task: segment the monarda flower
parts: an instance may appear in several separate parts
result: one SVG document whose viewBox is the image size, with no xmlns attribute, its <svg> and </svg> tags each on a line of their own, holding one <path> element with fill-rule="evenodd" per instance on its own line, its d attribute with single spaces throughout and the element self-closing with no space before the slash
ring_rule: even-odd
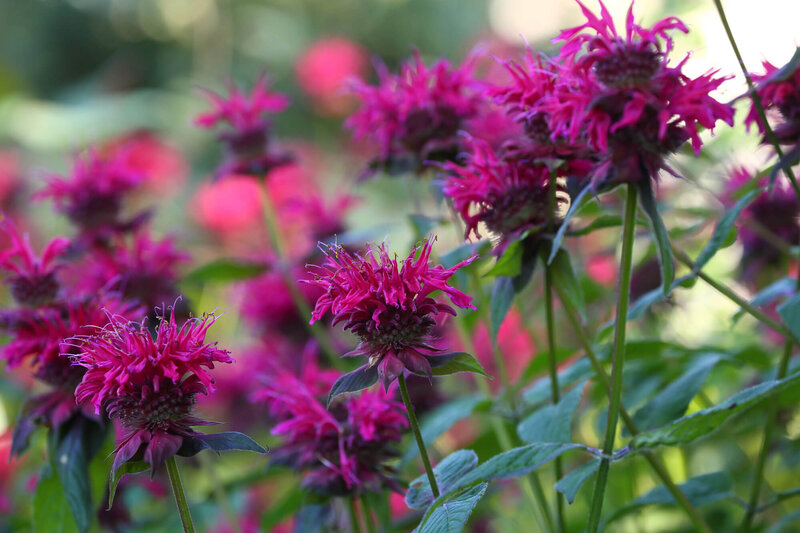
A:
<svg viewBox="0 0 800 533">
<path fill-rule="evenodd" d="M 175 454 L 192 455 L 207 446 L 202 445 L 203 434 L 194 431 L 191 426 L 210 424 L 192 414 L 197 395 L 213 392 L 213 380 L 209 372 L 216 363 L 232 363 L 229 352 L 205 341 L 206 332 L 216 318 L 211 315 L 188 320 L 179 328 L 173 311 L 155 325 L 155 334 L 151 335 L 147 323 L 134 323 L 114 315 L 106 327 L 92 336 L 77 338 L 82 344 L 80 353 L 73 360 L 87 370 L 75 393 L 78 403 L 92 406 L 96 414 L 106 411 L 111 419 L 118 419 L 125 433 L 116 447 L 112 472 L 131 459 L 140 458 L 156 469 Z"/>
<path fill-rule="evenodd" d="M 384 244 L 375 249 L 368 246 L 364 254 L 352 254 L 340 246 L 332 246 L 324 250 L 326 259 L 323 265 L 310 267 L 316 278 L 311 282 L 323 288 L 325 292 L 317 301 L 313 311 L 311 323 L 321 319 L 329 310 L 333 316 L 333 325 L 344 321 L 344 328 L 358 336 L 361 341 L 357 348 L 344 356 L 366 355 L 368 359 L 366 369 L 376 368 L 378 377 L 386 388 L 404 371 L 431 377 L 432 361 L 441 350 L 431 345 L 435 316 L 442 312 L 456 315 L 455 309 L 450 305 L 436 300 L 430 295 L 438 290 L 448 296 L 453 305 L 474 310 L 470 297 L 448 284 L 447 280 L 460 268 L 471 263 L 477 255 L 448 269 L 440 265 L 433 267 L 429 264 L 433 239 L 428 238 L 420 248 L 415 247 L 401 265 L 389 255 Z"/>
<path fill-rule="evenodd" d="M 376 87 L 358 80 L 351 89 L 362 103 L 360 109 L 346 120 L 345 126 L 353 130 L 355 139 L 370 139 L 378 145 L 379 154 L 370 166 L 374 169 L 384 169 L 390 172 L 411 169 L 418 172 L 427 160 L 445 160 L 454 158 L 460 150 L 458 132 L 467 120 L 477 115 L 482 105 L 479 85 L 473 78 L 475 56 L 470 56 L 461 66 L 454 68 L 446 60 L 439 60 L 429 68 L 424 64 L 418 51 L 414 52 L 413 60 L 401 66 L 399 74 L 393 76 L 383 64 L 377 64 L 379 83 Z"/>
<path fill-rule="evenodd" d="M 37 257 L 32 248 L 28 234 L 21 235 L 11 220 L 7 218 L 0 220 L 0 231 L 4 232 L 10 241 L 10 247 L 0 253 L 0 268 L 12 274 L 5 282 L 10 286 L 10 292 L 16 302 L 23 306 L 36 307 L 53 301 L 57 296 L 60 286 L 56 276 L 56 271 L 60 266 L 57 261 L 70 245 L 70 241 L 65 238 L 55 238 L 44 249 L 41 258 Z"/>
<path fill-rule="evenodd" d="M 257 175 L 264 175 L 274 168 L 285 164 L 293 160 L 288 154 L 272 152 L 271 131 L 271 123 L 265 116 L 283 111 L 290 104 L 287 96 L 269 90 L 266 77 L 261 77 L 255 83 L 249 95 L 229 82 L 227 97 L 206 90 L 205 94 L 212 107 L 210 111 L 201 114 L 195 118 L 195 125 L 208 129 L 220 126 L 225 127 L 218 137 L 226 148 L 225 160 L 217 172 L 218 177 L 234 174 Z"/>
<path fill-rule="evenodd" d="M 273 452 L 273 461 L 307 473 L 302 485 L 322 495 L 339 496 L 381 491 L 385 488 L 400 490 L 394 470 L 385 463 L 397 456 L 396 444 L 401 441 L 404 428 L 408 426 L 403 407 L 382 392 L 363 391 L 360 395 L 344 397 L 327 409 L 319 398 L 328 391 L 320 387 L 310 387 L 305 379 L 301 380 L 284 371 L 277 371 L 268 379 L 256 398 L 266 402 L 273 417 L 280 421 L 271 432 L 284 437 L 284 444 Z"/>
<path fill-rule="evenodd" d="M 757 85 L 756 91 L 765 111 L 777 114 L 779 119 L 773 126 L 773 133 L 780 144 L 789 145 L 795 147 L 791 154 L 786 154 L 791 164 L 795 163 L 800 155 L 800 70 L 794 57 L 792 62 L 780 69 L 767 61 L 761 62 L 765 73 L 761 74 L 750 73 L 750 76 Z M 754 123 L 763 136 L 766 132 L 766 125 L 762 123 L 754 102 L 745 120 L 748 128 Z"/>
<path fill-rule="evenodd" d="M 544 230 L 549 226 L 556 229 L 560 222 L 557 218 L 559 198 L 553 207 L 555 211 L 551 217 L 550 198 L 550 184 L 555 175 L 548 166 L 524 159 L 499 156 L 483 140 L 468 138 L 467 143 L 468 150 L 461 165 L 447 161 L 443 167 L 445 173 L 444 194 L 453 200 L 453 207 L 460 214 L 466 225 L 466 239 L 472 235 L 481 239 L 479 226 L 483 225 L 492 233 L 501 237 L 501 248 L 527 230 Z"/>
<path fill-rule="evenodd" d="M 741 271 L 744 280 L 755 281 L 759 274 L 770 268 L 782 267 L 782 260 L 786 258 L 781 244 L 788 247 L 800 241 L 800 202 L 786 179 L 778 179 L 773 186 L 759 193 L 757 197 L 744 208 L 738 220 L 740 224 L 738 236 L 743 248 Z M 728 189 L 724 196 L 725 203 L 731 205 L 737 201 L 736 192 L 743 187 L 751 186 L 754 178 L 753 174 L 743 167 L 738 167 L 731 172 L 727 185 Z M 758 187 L 767 187 L 770 179 L 765 176 L 757 181 Z"/>
<path fill-rule="evenodd" d="M 562 137 L 574 142 L 584 138 L 602 157 L 591 175 L 593 188 L 623 182 L 638 182 L 655 177 L 661 168 L 674 174 L 663 159 L 676 150 L 689 139 L 696 154 L 703 144 L 698 133 L 700 127 L 712 130 L 718 120 L 733 124 L 733 108 L 709 96 L 727 78 L 717 78 L 714 71 L 693 79 L 683 74 L 682 69 L 689 55 L 676 65 L 668 66 L 669 54 L 673 47 L 671 31 L 689 32 L 684 23 L 674 17 L 663 19 L 647 30 L 634 22 L 632 3 L 627 15 L 625 36 L 618 34 L 608 10 L 602 3 L 599 18 L 578 1 L 587 23 L 563 31 L 555 41 L 564 43 L 556 61 L 566 67 L 559 70 L 559 80 L 551 95 L 532 108 L 534 112 L 540 109 L 549 116 L 549 127 L 553 140 Z"/>
<path fill-rule="evenodd" d="M 85 233 L 124 231 L 137 223 L 137 219 L 122 221 L 119 217 L 124 197 L 139 186 L 145 178 L 143 174 L 129 166 L 122 149 L 105 157 L 93 149 L 89 149 L 85 155 L 76 157 L 72 172 L 69 176 L 50 176 L 46 187 L 35 195 L 35 199 L 52 199 L 57 211 L 65 215 Z"/>
</svg>

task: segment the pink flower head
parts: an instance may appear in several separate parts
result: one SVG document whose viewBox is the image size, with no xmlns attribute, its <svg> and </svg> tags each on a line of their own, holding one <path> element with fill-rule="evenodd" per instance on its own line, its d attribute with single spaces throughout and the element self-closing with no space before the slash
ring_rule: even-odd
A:
<svg viewBox="0 0 800 533">
<path fill-rule="evenodd" d="M 551 222 L 550 211 L 550 193 L 551 171 L 547 166 L 526 160 L 498 156 L 485 141 L 468 137 L 466 144 L 468 151 L 462 165 L 446 162 L 443 167 L 445 171 L 444 193 L 453 200 L 453 206 L 465 222 L 467 239 L 472 233 L 477 238 L 481 237 L 478 228 L 479 224 L 485 224 L 489 231 L 500 235 L 504 243 L 522 231 L 543 227 Z"/>
<path fill-rule="evenodd" d="M 10 286 L 10 291 L 16 302 L 22 305 L 36 307 L 50 302 L 56 298 L 60 287 L 55 275 L 59 267 L 58 258 L 63 255 L 70 245 L 70 241 L 65 238 L 55 238 L 45 248 L 40 259 L 34 254 L 28 234 L 20 234 L 16 227 L 10 219 L 4 217 L 0 222 L 0 231 L 4 232 L 9 239 L 11 244 L 9 248 L 0 252 L 0 268 L 12 274 L 6 281 Z"/>
<path fill-rule="evenodd" d="M 226 126 L 219 137 L 226 147 L 225 160 L 217 172 L 218 177 L 233 174 L 250 174 L 263 175 L 276 167 L 290 162 L 291 158 L 286 154 L 270 152 L 270 136 L 271 124 L 265 115 L 281 112 L 288 106 L 289 100 L 285 95 L 268 90 L 268 80 L 262 76 L 255 83 L 249 95 L 239 89 L 232 83 L 228 83 L 228 93 L 227 98 L 206 89 L 205 94 L 213 110 L 198 115 L 195 119 L 195 125 L 208 129 L 218 126 Z"/>
<path fill-rule="evenodd" d="M 303 91 L 311 97 L 316 107 L 326 114 L 345 114 L 351 107 L 353 97 L 342 93 L 345 83 L 350 78 L 362 76 L 367 66 L 367 58 L 365 50 L 357 44 L 345 38 L 339 37 L 331 37 L 317 40 L 298 58 L 295 68 L 297 81 Z"/>
<path fill-rule="evenodd" d="M 780 69 L 767 61 L 762 61 L 764 74 L 750 74 L 752 80 L 758 84 L 756 90 L 763 106 L 766 111 L 774 110 L 778 112 L 781 120 L 773 129 L 775 136 L 781 144 L 798 145 L 798 137 L 800 137 L 800 69 L 795 65 L 793 70 L 787 70 L 788 65 Z M 748 128 L 755 122 L 760 133 L 765 134 L 765 126 L 760 119 L 754 102 L 745 120 Z"/>
<path fill-rule="evenodd" d="M 549 114 L 549 128 L 554 139 L 562 136 L 573 142 L 584 139 L 601 154 L 601 161 L 593 172 L 592 182 L 595 188 L 608 179 L 616 183 L 653 178 L 661 168 L 670 171 L 663 159 L 689 139 L 697 154 L 703 145 L 698 133 L 700 127 L 712 130 L 719 119 L 732 126 L 733 108 L 709 96 L 726 78 L 717 78 L 714 71 L 693 79 L 681 73 L 688 56 L 675 66 L 668 66 L 668 57 L 673 45 L 669 32 L 675 30 L 687 32 L 685 25 L 675 17 L 665 18 L 648 30 L 634 23 L 632 3 L 627 15 L 625 36 L 619 35 L 608 11 L 602 3 L 599 18 L 578 1 L 587 20 L 585 24 L 563 31 L 556 40 L 564 43 L 557 61 L 565 67 L 551 97 L 546 98 L 537 106 Z"/>
<path fill-rule="evenodd" d="M 772 187 L 762 192 L 744 208 L 738 220 L 740 224 L 738 236 L 743 247 L 741 270 L 744 279 L 755 281 L 759 274 L 769 269 L 783 266 L 784 255 L 781 249 L 774 244 L 775 240 L 782 241 L 789 245 L 800 241 L 800 203 L 786 178 L 778 179 Z M 732 169 L 724 197 L 725 204 L 733 205 L 737 200 L 735 193 L 744 186 L 752 186 L 755 179 L 757 187 L 766 187 L 770 179 L 766 176 L 756 180 L 753 174 L 742 166 Z"/>
<path fill-rule="evenodd" d="M 155 334 L 151 335 L 148 324 L 130 322 L 120 316 L 111 316 L 111 322 L 101 331 L 89 337 L 77 337 L 82 343 L 80 354 L 75 357 L 75 362 L 87 370 L 75 393 L 78 403 L 91 405 L 96 413 L 105 410 L 111 419 L 118 419 L 126 433 L 115 450 L 114 471 L 127 461 L 139 455 L 155 469 L 181 449 L 185 439 L 191 440 L 196 433 L 190 426 L 208 423 L 191 415 L 197 394 L 208 395 L 213 389 L 213 380 L 209 372 L 216 363 L 232 363 L 229 352 L 205 341 L 206 332 L 216 319 L 212 314 L 188 320 L 179 328 L 174 311 L 170 309 L 170 317 L 163 316 L 155 328 Z"/>
<path fill-rule="evenodd" d="M 188 163 L 179 149 L 154 133 L 147 131 L 137 131 L 112 140 L 102 148 L 103 153 L 107 153 L 119 158 L 132 170 L 141 174 L 144 180 L 143 185 L 149 190 L 159 194 L 174 192 L 185 182 L 188 175 Z"/>
<path fill-rule="evenodd" d="M 393 470 L 384 463 L 398 454 L 394 444 L 401 441 L 403 430 L 408 424 L 403 407 L 382 392 L 364 391 L 357 396 L 350 396 L 334 403 L 329 411 L 313 391 L 301 380 L 284 371 L 276 371 L 267 381 L 258 398 L 266 402 L 273 416 L 280 421 L 271 432 L 284 437 L 284 444 L 272 454 L 274 461 L 308 472 L 302 484 L 316 492 L 328 495 L 345 495 L 379 491 L 386 487 L 397 490 L 399 486 L 393 477 Z"/>
<path fill-rule="evenodd" d="M 311 282 L 325 289 L 325 293 L 317 301 L 313 311 L 311 323 L 321 319 L 329 310 L 333 316 L 333 324 L 344 322 L 344 328 L 359 336 L 361 341 L 358 347 L 345 356 L 367 355 L 367 367 L 377 366 L 377 374 L 386 388 L 405 370 L 430 377 L 432 370 L 429 358 L 441 351 L 431 345 L 431 334 L 435 324 L 434 316 L 442 312 L 456 315 L 455 309 L 451 305 L 437 301 L 430 295 L 438 290 L 449 297 L 454 306 L 475 309 L 469 296 L 446 283 L 457 270 L 475 260 L 477 255 L 446 270 L 442 265 L 430 266 L 430 256 L 433 240 L 429 237 L 420 248 L 415 247 L 400 266 L 397 257 L 391 258 L 384 243 L 376 250 L 368 246 L 363 255 L 351 254 L 340 246 L 332 246 L 325 250 L 326 260 L 322 266 L 311 266 L 316 278 Z"/>
<path fill-rule="evenodd" d="M 68 176 L 51 176 L 46 187 L 35 195 L 36 199 L 51 198 L 54 202 L 56 210 L 64 214 L 83 230 L 116 229 L 124 225 L 118 218 L 124 196 L 140 185 L 146 176 L 130 167 L 127 161 L 117 153 L 104 157 L 99 154 L 97 150 L 90 148 L 83 157 L 79 156 L 75 158 L 72 174 Z"/>
<path fill-rule="evenodd" d="M 454 68 L 445 60 L 439 60 L 430 67 L 424 65 L 419 52 L 415 51 L 412 61 L 402 65 L 398 75 L 392 75 L 382 63 L 376 65 L 380 84 L 373 86 L 357 80 L 351 88 L 361 102 L 361 108 L 344 122 L 357 139 L 370 139 L 377 143 L 379 150 L 375 165 L 391 170 L 409 160 L 416 171 L 427 159 L 450 159 L 458 153 L 458 133 L 466 120 L 475 116 L 482 105 L 478 83 L 472 78 L 476 56 L 471 54 L 461 66 Z"/>
</svg>

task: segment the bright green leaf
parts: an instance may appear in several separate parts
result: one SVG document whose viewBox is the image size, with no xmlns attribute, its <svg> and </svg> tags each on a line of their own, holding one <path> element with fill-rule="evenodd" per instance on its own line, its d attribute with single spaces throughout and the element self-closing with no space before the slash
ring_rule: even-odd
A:
<svg viewBox="0 0 800 533">
<path fill-rule="evenodd" d="M 496 276 L 500 276 L 513 277 L 517 275 L 521 272 L 524 249 L 524 245 L 522 240 L 517 240 L 508 246 L 500 258 L 498 258 L 495 264 L 483 277 Z"/>
<path fill-rule="evenodd" d="M 476 373 L 486 377 L 490 377 L 485 371 L 475 357 L 468 353 L 461 352 L 457 353 L 437 355 L 429 358 L 432 363 L 432 372 L 434 376 L 442 376 L 462 372 Z"/>
<path fill-rule="evenodd" d="M 126 474 L 134 474 L 143 472 L 148 470 L 151 468 L 150 464 L 144 461 L 129 461 L 125 463 L 115 472 L 111 469 L 109 480 L 109 493 L 108 510 L 112 507 L 115 496 L 116 490 L 121 479 Z"/>
<path fill-rule="evenodd" d="M 258 263 L 248 262 L 231 258 L 221 258 L 201 266 L 191 272 L 184 277 L 183 281 L 187 283 L 197 284 L 212 283 L 223 283 L 253 278 L 266 271 L 266 265 Z"/>
</svg>

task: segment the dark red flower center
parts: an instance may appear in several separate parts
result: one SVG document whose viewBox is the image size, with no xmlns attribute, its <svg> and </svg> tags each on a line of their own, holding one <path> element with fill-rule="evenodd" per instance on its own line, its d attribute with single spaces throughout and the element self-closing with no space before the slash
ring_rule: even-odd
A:
<svg viewBox="0 0 800 533">
<path fill-rule="evenodd" d="M 505 235 L 526 227 L 543 224 L 548 221 L 549 203 L 548 190 L 524 185 L 520 185 L 498 193 L 490 193 L 485 204 L 485 209 L 482 219 L 489 229 L 493 232 Z"/>
<path fill-rule="evenodd" d="M 595 62 L 593 67 L 596 76 L 599 81 L 608 87 L 628 87 L 641 85 L 649 82 L 657 72 L 662 65 L 661 54 L 657 51 L 650 48 L 635 50 L 625 47 L 619 47 L 613 53 L 601 57 Z"/>
<path fill-rule="evenodd" d="M 113 418 L 119 418 L 124 427 L 154 430 L 167 430 L 172 427 L 174 422 L 179 422 L 188 418 L 195 401 L 195 394 L 186 394 L 177 386 L 172 385 L 155 392 L 148 387 L 142 387 L 140 394 L 129 394 L 113 401 L 108 408 L 109 415 Z"/>
<path fill-rule="evenodd" d="M 16 302 L 22 305 L 33 307 L 38 307 L 53 301 L 57 294 L 59 289 L 59 284 L 54 274 L 51 272 L 43 275 L 31 277 L 27 276 L 18 276 L 9 280 L 10 291 Z"/>
<path fill-rule="evenodd" d="M 423 315 L 412 309 L 402 309 L 398 307 L 389 307 L 381 313 L 379 324 L 372 320 L 366 320 L 353 326 L 352 331 L 361 338 L 363 342 L 376 346 L 389 347 L 397 349 L 416 344 L 425 339 L 430 333 L 436 322 L 429 316 Z"/>
</svg>

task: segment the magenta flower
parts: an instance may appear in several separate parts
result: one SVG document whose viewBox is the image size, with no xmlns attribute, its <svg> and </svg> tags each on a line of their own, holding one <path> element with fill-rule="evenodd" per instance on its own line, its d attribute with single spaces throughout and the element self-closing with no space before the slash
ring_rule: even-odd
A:
<svg viewBox="0 0 800 533">
<path fill-rule="evenodd" d="M 479 225 L 484 224 L 489 231 L 502 237 L 501 246 L 527 230 L 542 229 L 552 222 L 550 215 L 550 194 L 551 170 L 546 166 L 526 159 L 498 156 L 487 143 L 478 139 L 468 138 L 466 143 L 469 150 L 462 164 L 447 162 L 443 167 L 446 173 L 444 184 L 444 193 L 453 200 L 453 205 L 466 224 L 466 239 L 472 235 L 480 239 Z"/>
<path fill-rule="evenodd" d="M 203 91 L 213 109 L 197 116 L 194 121 L 197 126 L 208 129 L 220 126 L 225 127 L 218 137 L 226 147 L 225 161 L 217 171 L 218 178 L 233 174 L 249 174 L 264 175 L 274 168 L 290 162 L 292 158 L 284 153 L 276 153 L 271 150 L 271 123 L 265 116 L 285 110 L 289 103 L 288 97 L 282 94 L 270 91 L 266 77 L 260 77 L 254 85 L 249 95 L 239 89 L 232 83 L 228 83 L 228 95 L 225 97 L 208 90 Z"/>
<path fill-rule="evenodd" d="M 229 352 L 205 341 L 206 332 L 216 318 L 212 315 L 188 320 L 180 328 L 171 309 L 170 317 L 163 316 L 155 328 L 155 335 L 150 335 L 148 323 L 137 324 L 118 316 L 112 316 L 111 321 L 102 331 L 90 337 L 76 337 L 82 342 L 81 353 L 75 357 L 75 362 L 87 370 L 75 393 L 78 403 L 91 405 L 97 415 L 105 410 L 110 418 L 119 420 L 125 433 L 116 448 L 112 471 L 138 456 L 156 469 L 168 458 L 178 453 L 191 455 L 203 448 L 196 441 L 204 436 L 190 427 L 210 423 L 193 416 L 192 409 L 198 394 L 208 395 L 213 389 L 213 380 L 209 372 L 216 363 L 232 363 Z"/>
<path fill-rule="evenodd" d="M 60 266 L 57 261 L 65 252 L 70 245 L 70 241 L 64 237 L 54 239 L 46 246 L 42 254 L 41 258 L 37 258 L 31 246 L 29 236 L 20 234 L 16 227 L 10 219 L 4 218 L 0 223 L 0 230 L 6 234 L 12 244 L 9 249 L 0 252 L 0 268 L 12 274 L 5 282 L 10 285 L 10 291 L 16 302 L 25 306 L 36 307 L 53 301 L 57 296 L 60 286 L 55 274 Z"/>
<path fill-rule="evenodd" d="M 284 444 L 273 453 L 273 461 L 308 473 L 302 485 L 324 495 L 345 495 L 379 491 L 385 488 L 400 490 L 392 469 L 384 463 L 398 455 L 394 444 L 401 441 L 404 428 L 408 426 L 403 407 L 383 393 L 364 391 L 358 396 L 349 396 L 327 409 L 318 396 L 322 389 L 313 390 L 306 385 L 306 379 L 300 380 L 288 373 L 277 370 L 259 392 L 258 398 L 267 403 L 273 416 L 280 421 L 271 432 L 284 437 Z"/>
<path fill-rule="evenodd" d="M 393 76 L 381 62 L 376 67 L 380 83 L 376 87 L 357 80 L 352 89 L 361 102 L 361 107 L 344 124 L 352 130 L 356 139 L 370 139 L 378 145 L 379 153 L 372 166 L 389 170 L 404 170 L 410 165 L 416 172 L 428 159 L 452 159 L 459 151 L 458 132 L 467 120 L 477 115 L 481 106 L 480 85 L 473 79 L 474 55 L 467 58 L 463 65 L 454 68 L 445 60 L 439 60 L 430 67 L 424 64 L 418 51 L 414 51 L 413 60 L 401 66 L 399 74 Z"/>
<path fill-rule="evenodd" d="M 430 256 L 433 239 L 428 238 L 420 248 L 415 247 L 401 265 L 389 255 L 384 244 L 376 250 L 369 247 L 363 255 L 351 254 L 340 246 L 331 246 L 325 251 L 326 261 L 322 266 L 311 266 L 316 278 L 312 282 L 325 290 L 313 310 L 311 323 L 321 319 L 329 310 L 333 316 L 333 325 L 344 321 L 344 329 L 356 334 L 361 341 L 357 348 L 344 356 L 366 355 L 368 359 L 366 369 L 376 368 L 378 376 L 386 388 L 404 371 L 431 377 L 431 358 L 443 351 L 431 345 L 431 334 L 435 324 L 434 316 L 442 312 L 456 315 L 455 309 L 451 305 L 437 301 L 430 295 L 438 290 L 448 296 L 453 305 L 464 308 L 475 309 L 469 296 L 449 285 L 447 281 L 458 269 L 471 263 L 477 255 L 448 269 L 430 265 Z"/>
<path fill-rule="evenodd" d="M 122 222 L 119 218 L 123 198 L 141 184 L 145 178 L 143 174 L 131 167 L 128 163 L 123 149 L 108 157 L 102 157 L 95 149 L 89 149 L 83 157 L 76 156 L 71 176 L 51 176 L 46 187 L 35 195 L 35 199 L 49 198 L 53 200 L 56 210 L 64 214 L 84 232 L 109 231 L 117 231 L 125 229 L 136 221 Z"/>
<path fill-rule="evenodd" d="M 773 127 L 773 131 L 779 143 L 794 146 L 795 149 L 791 155 L 792 160 L 796 160 L 799 151 L 800 125 L 800 69 L 795 64 L 793 69 L 787 70 L 788 66 L 780 69 L 767 61 L 763 61 L 764 74 L 750 74 L 752 78 L 757 84 L 756 91 L 766 112 L 776 111 L 780 119 Z M 760 133 L 765 134 L 765 126 L 758 115 L 756 107 L 753 103 L 745 120 L 748 128 L 755 123 Z"/>
<path fill-rule="evenodd" d="M 600 161 L 591 175 L 594 188 L 607 183 L 636 182 L 656 176 L 659 170 L 664 169 L 674 174 L 663 159 L 689 139 L 695 152 L 699 153 L 702 143 L 698 133 L 700 127 L 712 130 L 719 119 L 732 126 L 733 108 L 716 100 L 710 95 L 726 78 L 717 78 L 714 71 L 693 79 L 683 74 L 682 68 L 689 56 L 674 66 L 668 66 L 669 54 L 673 47 L 670 31 L 688 32 L 686 26 L 676 17 L 664 18 L 648 30 L 634 23 L 632 3 L 627 15 L 625 36 L 619 35 L 603 2 L 599 18 L 578 1 L 586 20 L 585 24 L 563 31 L 555 41 L 564 43 L 557 61 L 563 65 L 557 84 L 550 95 L 532 107 L 532 113 L 540 110 L 548 115 L 552 139 L 566 138 L 571 142 L 585 141 L 600 154 Z"/>
</svg>

